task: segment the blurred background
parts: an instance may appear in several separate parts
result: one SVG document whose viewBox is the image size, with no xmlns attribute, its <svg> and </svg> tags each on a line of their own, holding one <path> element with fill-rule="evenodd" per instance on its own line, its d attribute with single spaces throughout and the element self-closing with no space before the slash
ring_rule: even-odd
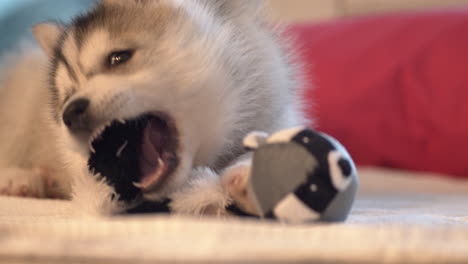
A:
<svg viewBox="0 0 468 264">
<path fill-rule="evenodd" d="M 302 21 L 321 20 L 342 17 L 346 17 L 369 14 L 375 14 L 388 12 L 407 11 L 419 10 L 431 8 L 447 8 L 461 6 L 468 4 L 468 0 L 269 0 L 271 8 L 271 14 L 274 19 L 291 22 Z"/>
<path fill-rule="evenodd" d="M 468 4 L 468 0 L 267 0 L 269 7 L 269 15 L 274 21 L 295 22 L 314 21 L 327 20 L 336 18 L 389 12 L 417 10 L 431 8 L 443 8 L 463 5 Z M 19 36 L 23 36 L 28 33 L 31 25 L 40 21 L 49 20 L 66 20 L 71 16 L 83 10 L 95 0 L 0 0 L 0 34 L 2 37 L 0 40 L 0 52 L 6 48 L 12 47 Z"/>
<path fill-rule="evenodd" d="M 31 38 L 31 26 L 36 23 L 48 20 L 60 20 L 67 21 L 71 16 L 80 12 L 88 6 L 94 0 L 68 0 L 64 1 L 60 0 L 0 0 L 0 37 L 0 54 L 6 50 L 14 47 L 18 45 L 18 39 L 27 38 Z"/>
</svg>

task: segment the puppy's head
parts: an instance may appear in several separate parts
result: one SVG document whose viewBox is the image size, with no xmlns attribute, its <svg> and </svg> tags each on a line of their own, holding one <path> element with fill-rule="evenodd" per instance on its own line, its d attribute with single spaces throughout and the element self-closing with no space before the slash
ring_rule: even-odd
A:
<svg viewBox="0 0 468 264">
<path fill-rule="evenodd" d="M 241 103 L 231 76 L 235 73 L 231 70 L 236 61 L 235 55 L 243 52 L 237 48 L 246 46 L 234 43 L 242 41 L 234 24 L 227 21 L 243 20 L 247 10 L 254 10 L 259 1 L 201 0 L 103 0 L 88 13 L 77 18 L 67 25 L 52 23 L 39 24 L 33 30 L 40 45 L 51 61 L 50 90 L 53 96 L 51 104 L 55 120 L 62 130 L 61 139 L 67 149 L 87 162 L 91 172 L 103 176 L 121 193 L 129 194 L 122 199 L 133 199 L 139 192 L 151 199 L 166 195 L 185 182 L 191 167 L 198 165 L 210 165 L 228 138 L 232 114 Z"/>
</svg>

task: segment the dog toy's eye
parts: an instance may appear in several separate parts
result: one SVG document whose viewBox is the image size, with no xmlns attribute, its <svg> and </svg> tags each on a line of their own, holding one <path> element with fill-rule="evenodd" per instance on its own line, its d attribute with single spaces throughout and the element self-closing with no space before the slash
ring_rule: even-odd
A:
<svg viewBox="0 0 468 264">
<path fill-rule="evenodd" d="M 133 55 L 134 51 L 132 50 L 122 50 L 124 51 L 119 51 L 113 52 L 109 55 L 108 60 L 108 64 L 111 68 L 112 67 L 125 63 L 130 60 Z"/>
<path fill-rule="evenodd" d="M 302 142 L 302 143 L 307 144 L 311 144 L 318 138 L 315 135 L 311 134 L 309 135 L 305 135 L 301 138 Z"/>
</svg>

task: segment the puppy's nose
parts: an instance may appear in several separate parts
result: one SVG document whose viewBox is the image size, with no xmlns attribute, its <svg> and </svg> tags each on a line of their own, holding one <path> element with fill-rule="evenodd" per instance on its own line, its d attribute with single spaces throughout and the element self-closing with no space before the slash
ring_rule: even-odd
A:
<svg viewBox="0 0 468 264">
<path fill-rule="evenodd" d="M 62 117 L 65 124 L 68 128 L 72 130 L 76 130 L 80 129 L 83 125 L 83 117 L 85 114 L 89 106 L 90 102 L 88 99 L 84 98 L 78 98 L 70 103 L 66 108 L 64 112 Z"/>
</svg>

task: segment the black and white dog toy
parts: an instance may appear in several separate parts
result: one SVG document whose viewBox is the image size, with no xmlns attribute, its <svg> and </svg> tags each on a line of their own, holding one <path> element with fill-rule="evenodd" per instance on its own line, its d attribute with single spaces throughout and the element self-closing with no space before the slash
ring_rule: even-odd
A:
<svg viewBox="0 0 468 264">
<path fill-rule="evenodd" d="M 353 204 L 358 185 L 358 178 L 356 169 L 352 159 L 343 146 L 335 139 L 322 133 L 306 128 L 294 128 L 277 132 L 270 136 L 260 132 L 254 132 L 248 135 L 244 141 L 245 147 L 253 151 L 253 163 L 247 191 L 257 215 L 266 218 L 270 218 L 289 223 L 304 223 L 314 221 L 343 221 L 347 218 Z"/>
</svg>

